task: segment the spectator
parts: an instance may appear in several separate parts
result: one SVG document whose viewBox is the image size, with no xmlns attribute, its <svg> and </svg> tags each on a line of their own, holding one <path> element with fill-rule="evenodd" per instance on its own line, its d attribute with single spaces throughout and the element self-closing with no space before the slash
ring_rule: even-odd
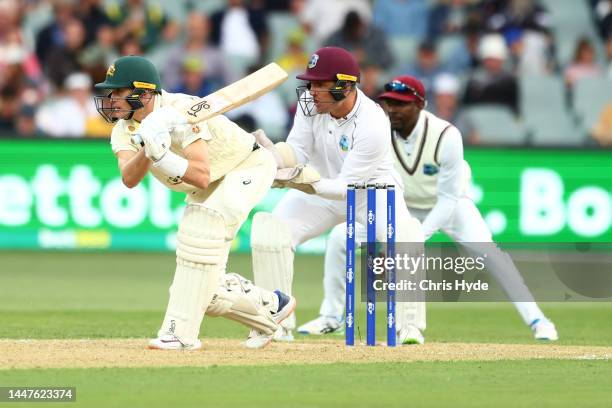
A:
<svg viewBox="0 0 612 408">
<path fill-rule="evenodd" d="M 97 40 L 99 29 L 103 26 L 111 26 L 111 21 L 104 11 L 102 4 L 102 0 L 79 0 L 76 11 L 79 19 L 84 25 L 86 32 L 86 39 L 85 41 L 87 45 L 92 44 Z"/>
<path fill-rule="evenodd" d="M 313 38 L 315 48 L 318 48 L 328 37 L 341 28 L 346 16 L 349 11 L 356 11 L 364 22 L 370 22 L 372 18 L 372 12 L 369 0 L 307 0 L 299 16 L 300 21 L 303 25 L 306 31 Z"/>
<path fill-rule="evenodd" d="M 51 3 L 53 7 L 53 18 L 51 22 L 40 31 L 36 37 L 36 46 L 35 50 L 38 60 L 42 62 L 47 61 L 48 55 L 52 51 L 65 46 L 65 26 L 70 22 L 74 20 L 76 16 L 76 0 L 52 0 Z"/>
<path fill-rule="evenodd" d="M 94 82 L 103 82 L 108 67 L 118 56 L 115 40 L 115 33 L 113 28 L 109 25 L 101 25 L 98 29 L 96 35 L 96 41 L 92 44 L 86 47 L 80 55 L 80 60 L 86 72 L 93 78 Z"/>
<path fill-rule="evenodd" d="M 205 62 L 206 66 L 206 73 L 208 78 L 215 83 L 224 85 L 234 81 L 236 77 L 232 72 L 220 50 L 209 43 L 210 23 L 208 17 L 204 13 L 194 11 L 187 16 L 186 25 L 186 38 L 168 51 L 166 58 L 166 63 L 162 71 L 164 88 L 171 89 L 178 87 L 181 80 L 181 65 L 186 56 L 191 56 L 199 59 Z"/>
<path fill-rule="evenodd" d="M 429 38 L 434 39 L 444 35 L 461 34 L 469 26 L 481 26 L 482 14 L 481 9 L 475 6 L 476 1 L 470 0 L 440 0 L 432 9 L 429 16 L 428 33 Z"/>
<path fill-rule="evenodd" d="M 143 55 L 144 51 L 140 41 L 134 36 L 128 36 L 123 38 L 122 42 L 119 45 L 119 53 L 121 56 L 134 55 Z"/>
<path fill-rule="evenodd" d="M 388 36 L 393 37 L 408 36 L 417 39 L 425 38 L 428 31 L 428 5 L 426 0 L 378 0 L 374 3 L 373 18 L 373 22 L 376 26 L 381 28 Z"/>
<path fill-rule="evenodd" d="M 612 0 L 591 0 L 591 3 L 595 3 L 593 12 L 598 28 L 601 38 L 605 39 L 612 34 Z"/>
<path fill-rule="evenodd" d="M 142 0 L 125 0 L 125 4 L 121 5 L 117 3 L 113 3 L 106 8 L 106 13 L 116 27 L 117 40 L 122 43 L 129 39 L 129 41 L 137 41 L 141 49 L 148 52 L 156 45 L 169 43 L 175 40 L 179 34 L 180 28 L 176 22 L 170 21 L 159 4 Z"/>
<path fill-rule="evenodd" d="M 198 58 L 193 56 L 187 56 L 182 63 L 182 82 L 171 91 L 175 93 L 181 93 L 203 97 L 211 93 L 219 87 L 208 80 L 204 62 Z"/>
<path fill-rule="evenodd" d="M 425 41 L 420 44 L 417 55 L 416 62 L 405 67 L 401 70 L 401 74 L 407 74 L 415 77 L 420 80 L 428 91 L 427 99 L 430 99 L 431 94 L 435 77 L 442 73 L 435 44 L 431 41 Z"/>
<path fill-rule="evenodd" d="M 574 57 L 571 64 L 565 69 L 565 78 L 566 84 L 571 88 L 579 79 L 590 78 L 600 76 L 603 74 L 602 69 L 596 61 L 595 58 L 595 51 L 591 42 L 588 38 L 584 37 L 577 41 Z"/>
<path fill-rule="evenodd" d="M 61 31 L 64 38 L 63 45 L 56 47 L 48 52 L 45 60 L 43 64 L 46 70 L 46 74 L 56 88 L 60 88 L 69 74 L 73 72 L 82 70 L 79 58 L 85 43 L 85 30 L 81 22 L 76 19 L 72 19 L 64 24 Z"/>
<path fill-rule="evenodd" d="M 0 90 L 0 136 L 12 136 L 15 132 L 15 118 L 17 115 L 20 107 L 19 102 L 19 89 L 14 86 L 6 86 Z"/>
<path fill-rule="evenodd" d="M 220 48 L 223 53 L 227 56 L 237 58 L 246 62 L 254 63 L 258 61 L 262 56 L 266 54 L 268 46 L 268 30 L 266 16 L 262 9 L 253 9 L 245 6 L 244 0 L 228 0 L 228 8 L 214 13 L 211 17 L 211 40 L 212 44 Z"/>
<path fill-rule="evenodd" d="M 302 70 L 308 64 L 309 54 L 305 51 L 304 47 L 305 33 L 300 29 L 296 29 L 289 34 L 288 39 L 287 49 L 284 54 L 280 56 L 277 62 L 284 69 L 288 72 L 292 72 Z"/>
<path fill-rule="evenodd" d="M 24 137 L 37 137 L 42 136 L 41 132 L 37 129 L 35 121 L 36 107 L 33 105 L 22 105 L 19 110 L 18 114 L 15 120 L 15 131 L 19 136 Z"/>
<path fill-rule="evenodd" d="M 501 10 L 490 17 L 487 22 L 488 29 L 494 31 L 499 32 L 506 37 L 507 42 L 512 37 L 520 37 L 523 31 L 534 31 L 544 33 L 550 33 L 550 16 L 546 9 L 542 6 L 538 0 L 509 0 L 504 2 Z"/>
<path fill-rule="evenodd" d="M 469 79 L 463 101 L 464 105 L 489 104 L 496 104 L 509 107 L 518 116 L 518 86 L 516 77 L 507 70 L 504 65 L 508 57 L 508 51 L 504 38 L 498 34 L 490 34 L 482 37 L 479 49 L 479 55 L 482 62 L 482 66 L 474 71 Z"/>
<path fill-rule="evenodd" d="M 376 27 L 363 20 L 356 11 L 350 11 L 346 16 L 342 28 L 330 36 L 325 42 L 325 46 L 337 46 L 351 51 L 356 57 L 360 65 L 376 65 L 382 69 L 386 69 L 390 68 L 394 61 L 385 33 Z"/>
<path fill-rule="evenodd" d="M 84 73 L 77 72 L 69 75 L 65 80 L 64 87 L 68 94 L 46 102 L 38 111 L 35 118 L 37 126 L 42 132 L 53 137 L 69 137 L 78 138 L 88 136 L 108 136 L 113 126 L 105 122 L 97 112 L 91 91 L 92 82 L 90 77 Z"/>
</svg>

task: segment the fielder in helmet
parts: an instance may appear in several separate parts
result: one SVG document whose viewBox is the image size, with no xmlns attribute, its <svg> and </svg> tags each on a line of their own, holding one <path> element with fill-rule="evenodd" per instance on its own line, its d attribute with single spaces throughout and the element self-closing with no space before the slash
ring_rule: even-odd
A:
<svg viewBox="0 0 612 408">
<path fill-rule="evenodd" d="M 294 124 L 285 142 L 274 145 L 267 141 L 259 142 L 274 151 L 278 167 L 275 186 L 291 188 L 271 213 L 257 213 L 252 221 L 251 238 L 254 278 L 257 285 L 266 288 L 278 288 L 287 294 L 291 292 L 294 250 L 297 246 L 345 221 L 347 183 L 386 183 L 396 185 L 396 231 L 397 241 L 422 243 L 423 239 L 420 223 L 410 215 L 402 198 L 402 180 L 394 168 L 390 141 L 391 135 L 389 121 L 382 108 L 356 87 L 360 79 L 360 69 L 353 54 L 341 48 L 325 46 L 312 55 L 304 72 L 296 77 L 307 82 L 297 90 L 300 107 L 295 114 Z M 314 324 L 321 330 L 335 331 L 341 327 L 343 318 L 336 305 L 323 304 L 319 318 Z M 274 337 L 278 340 L 291 340 L 295 323 L 294 319 L 287 319 Z M 357 201 L 356 220 L 365 225 L 367 212 L 364 191 L 359 191 Z M 328 299 L 336 299 L 338 294 L 344 294 L 344 288 L 326 280 L 323 285 Z M 411 317 L 400 307 L 397 319 L 397 330 L 412 324 Z M 384 241 L 386 221 L 377 222 L 377 238 Z M 384 198 L 381 194 L 377 199 L 377 206 L 385 208 Z M 419 310 L 424 311 L 424 305 L 418 304 Z"/>
</svg>

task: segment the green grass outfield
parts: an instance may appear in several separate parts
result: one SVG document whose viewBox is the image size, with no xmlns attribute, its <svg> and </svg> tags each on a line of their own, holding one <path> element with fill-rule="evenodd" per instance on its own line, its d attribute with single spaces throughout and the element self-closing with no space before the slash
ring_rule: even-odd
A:
<svg viewBox="0 0 612 408">
<path fill-rule="evenodd" d="M 610 406 L 612 399 L 612 363 L 607 360 L 454 361 L 444 362 L 376 363 L 320 365 L 217 366 L 209 367 L 66 369 L 28 369 L 0 370 L 0 385 L 21 386 L 77 386 L 77 403 L 64 404 L 71 407 L 268 406 L 274 402 L 287 406 L 509 406 Z M 0 252 L 0 339 L 146 338 L 154 336 L 162 319 L 174 266 L 173 254 L 111 253 L 78 253 Z M 510 304 L 467 304 L 429 304 L 427 342 L 533 343 L 531 335 Z M 556 323 L 562 338 L 558 345 L 612 346 L 612 305 L 605 303 L 542 304 L 545 311 Z M 295 292 L 299 303 L 297 317 L 302 322 L 317 315 L 322 293 L 322 258 L 299 255 L 296 263 Z M 244 328 L 227 320 L 205 318 L 202 337 L 241 338 L 247 333 Z M 250 257 L 232 254 L 229 269 L 250 276 Z M 383 319 L 379 318 L 379 339 L 383 338 Z M 0 402 L 0 408 L 12 405 Z"/>
</svg>

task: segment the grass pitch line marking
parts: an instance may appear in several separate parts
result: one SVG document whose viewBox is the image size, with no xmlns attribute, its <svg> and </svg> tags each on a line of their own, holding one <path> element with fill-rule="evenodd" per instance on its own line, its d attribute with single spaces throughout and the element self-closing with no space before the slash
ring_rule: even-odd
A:
<svg viewBox="0 0 612 408">
<path fill-rule="evenodd" d="M 243 347 L 240 340 L 228 339 L 204 339 L 202 350 L 177 352 L 146 349 L 148 339 L 18 340 L 0 340 L 0 369 L 27 368 L 77 368 L 100 367 L 149 367 L 182 366 L 307 364 L 437 361 L 476 361 L 550 359 L 608 359 L 612 354 L 612 346 L 568 346 L 552 344 L 495 344 L 473 343 L 429 343 L 422 346 L 404 346 L 393 349 L 385 347 L 346 347 L 341 340 L 328 340 L 312 342 L 274 343 L 262 350 L 249 350 Z"/>
</svg>

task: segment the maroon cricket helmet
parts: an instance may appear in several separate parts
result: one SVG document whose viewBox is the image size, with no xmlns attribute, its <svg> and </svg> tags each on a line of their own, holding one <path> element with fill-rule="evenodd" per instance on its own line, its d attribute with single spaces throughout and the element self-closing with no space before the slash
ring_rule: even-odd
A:
<svg viewBox="0 0 612 408">
<path fill-rule="evenodd" d="M 360 78 L 360 70 L 356 59 L 350 52 L 342 48 L 336 47 L 325 47 L 318 50 L 311 56 L 305 73 L 296 76 L 298 79 L 306 81 L 336 81 L 340 80 L 345 81 L 359 82 Z"/>
<path fill-rule="evenodd" d="M 394 77 L 392 81 L 386 84 L 384 88 L 385 92 L 379 95 L 377 99 L 391 99 L 405 102 L 418 101 L 424 103 L 426 94 L 424 85 L 421 81 L 414 77 L 406 75 Z"/>
</svg>

